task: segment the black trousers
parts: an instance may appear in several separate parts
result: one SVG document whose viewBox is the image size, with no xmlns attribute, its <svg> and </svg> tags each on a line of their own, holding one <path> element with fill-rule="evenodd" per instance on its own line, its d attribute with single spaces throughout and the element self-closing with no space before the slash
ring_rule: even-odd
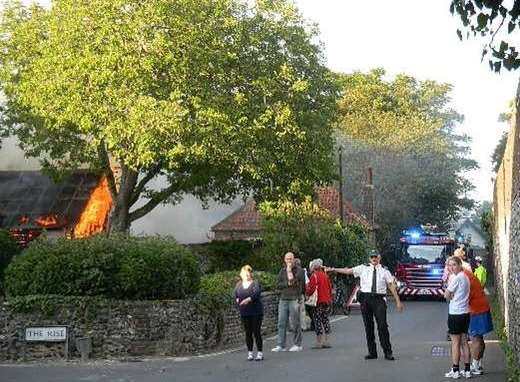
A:
<svg viewBox="0 0 520 382">
<path fill-rule="evenodd" d="M 263 343 L 261 331 L 263 316 L 250 316 L 242 317 L 242 322 L 244 327 L 246 340 L 246 344 L 248 351 L 253 351 L 253 336 L 256 343 L 257 351 L 262 352 L 263 350 Z"/>
<path fill-rule="evenodd" d="M 387 309 L 385 299 L 381 296 L 366 294 L 362 294 L 361 299 L 361 311 L 365 328 L 368 351 L 369 355 L 377 355 L 377 350 L 375 341 L 374 326 L 374 317 L 377 324 L 378 334 L 381 346 L 383 349 L 385 355 L 392 355 L 392 349 L 389 336 L 386 311 Z"/>
</svg>

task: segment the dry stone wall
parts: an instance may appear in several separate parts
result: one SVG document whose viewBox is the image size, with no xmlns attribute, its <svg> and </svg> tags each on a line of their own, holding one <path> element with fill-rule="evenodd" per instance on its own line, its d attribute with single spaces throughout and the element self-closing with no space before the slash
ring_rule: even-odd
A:
<svg viewBox="0 0 520 382">
<path fill-rule="evenodd" d="M 520 135 L 519 125 L 520 121 L 520 85 L 516 100 L 516 111 L 510 127 L 507 144 L 503 160 L 499 169 L 495 183 L 494 196 L 494 258 L 496 291 L 502 307 L 507 335 L 511 345 L 516 352 L 520 354 L 520 309 Z"/>
<path fill-rule="evenodd" d="M 80 358 L 80 353 L 76 346 L 76 339 L 87 337 L 92 341 L 92 358 L 132 357 L 137 356 L 174 356 L 198 354 L 239 345 L 244 342 L 244 335 L 236 306 L 230 305 L 220 310 L 196 305 L 188 300 L 179 301 L 143 302 L 130 302 L 126 301 L 104 302 L 88 308 L 69 305 L 58 306 L 51 318 L 42 313 L 16 313 L 8 303 L 0 304 L 0 361 L 4 361 L 65 358 L 65 343 L 24 342 L 24 327 L 62 325 L 69 327 L 69 350 L 70 358 Z M 263 331 L 267 334 L 276 331 L 278 296 L 271 293 L 263 293 L 264 313 Z"/>
</svg>

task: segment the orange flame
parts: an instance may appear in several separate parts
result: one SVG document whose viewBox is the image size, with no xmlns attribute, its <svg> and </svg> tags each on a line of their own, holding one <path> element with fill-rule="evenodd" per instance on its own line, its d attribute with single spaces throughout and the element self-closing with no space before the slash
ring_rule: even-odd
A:
<svg viewBox="0 0 520 382">
<path fill-rule="evenodd" d="M 107 179 L 104 176 L 96 188 L 95 188 L 90 197 L 85 208 L 81 214 L 78 224 L 74 227 L 73 236 L 76 238 L 84 238 L 104 231 L 109 213 L 112 206 L 112 200 L 108 185 Z"/>
<path fill-rule="evenodd" d="M 22 225 L 27 224 L 28 224 L 30 219 L 29 218 L 27 215 L 22 215 L 24 216 L 20 216 L 18 220 L 18 224 Z"/>
<path fill-rule="evenodd" d="M 58 225 L 58 219 L 56 215 L 45 215 L 39 217 L 35 219 L 34 220 L 35 223 L 43 227 L 47 227 L 54 226 Z"/>
</svg>

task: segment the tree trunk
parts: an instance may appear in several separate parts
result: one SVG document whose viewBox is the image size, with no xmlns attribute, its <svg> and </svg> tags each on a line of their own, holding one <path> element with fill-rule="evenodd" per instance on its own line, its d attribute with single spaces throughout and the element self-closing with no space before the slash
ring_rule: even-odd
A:
<svg viewBox="0 0 520 382">
<path fill-rule="evenodd" d="M 131 200 L 138 176 L 138 172 L 130 169 L 122 165 L 121 172 L 121 178 L 118 192 L 116 197 L 113 201 L 113 205 L 109 220 L 108 229 L 109 234 L 114 233 L 127 233 L 130 227 L 131 222 L 129 214 L 129 210 L 131 206 Z"/>
</svg>

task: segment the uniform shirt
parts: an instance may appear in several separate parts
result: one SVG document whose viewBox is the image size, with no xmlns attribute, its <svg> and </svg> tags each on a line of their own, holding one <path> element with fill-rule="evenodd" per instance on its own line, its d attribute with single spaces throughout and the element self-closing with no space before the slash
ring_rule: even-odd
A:
<svg viewBox="0 0 520 382">
<path fill-rule="evenodd" d="M 463 270 L 457 274 L 452 276 L 449 281 L 447 288 L 447 290 L 453 294 L 452 298 L 449 303 L 449 315 L 457 315 L 469 313 L 470 282 Z"/>
<path fill-rule="evenodd" d="M 360 288 L 361 292 L 366 293 L 371 293 L 372 289 L 373 272 L 374 266 L 370 264 L 364 264 L 352 268 L 354 277 L 360 277 Z M 394 278 L 388 269 L 379 264 L 375 267 L 376 269 L 376 293 L 386 295 L 387 291 L 387 284 L 394 282 Z"/>
</svg>

